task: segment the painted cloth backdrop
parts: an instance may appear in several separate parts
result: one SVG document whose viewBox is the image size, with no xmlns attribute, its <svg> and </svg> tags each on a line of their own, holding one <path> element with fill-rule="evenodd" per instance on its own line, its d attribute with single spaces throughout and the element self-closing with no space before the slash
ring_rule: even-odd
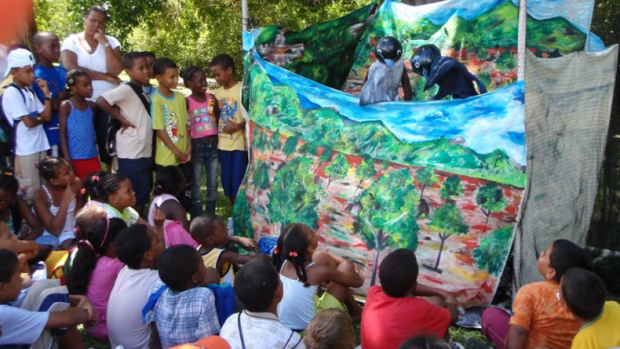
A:
<svg viewBox="0 0 620 349">
<path fill-rule="evenodd" d="M 310 27 L 298 33 L 270 29 L 272 34 L 260 30 L 244 34 L 244 47 L 247 51 L 244 95 L 250 114 L 249 130 L 252 159 L 234 209 L 235 233 L 256 238 L 263 252 L 270 252 L 282 226 L 301 221 L 317 231 L 321 247 L 355 262 L 365 272 L 366 282 L 358 291 L 363 294 L 371 283 L 376 282 L 377 265 L 392 249 L 407 248 L 415 251 L 420 267 L 420 283 L 453 292 L 465 305 L 488 304 L 492 298 L 509 252 L 527 180 L 524 112 L 525 84 L 515 81 L 517 11 L 513 1 L 480 1 L 479 7 L 462 0 L 455 0 L 424 6 L 420 15 L 412 7 L 388 0 L 367 20 L 372 7 L 366 7 L 344 18 Z M 441 47 L 444 53 L 458 58 L 487 83 L 491 93 L 466 99 L 418 103 L 393 102 L 360 107 L 357 96 L 367 68 L 374 61 L 373 46 L 382 35 L 395 35 L 403 41 L 407 60 L 418 45 L 433 43 Z M 572 22 L 563 17 L 531 15 L 527 24 L 533 28 L 527 38 L 532 50 L 541 57 L 561 56 L 584 48 L 592 6 Z M 341 92 L 338 79 L 329 79 L 329 72 L 339 66 L 324 64 L 333 50 L 342 63 L 340 70 L 349 71 Z M 339 37 L 345 50 L 308 48 L 311 41 L 320 48 L 321 35 Z M 417 99 L 427 99 L 434 91 L 421 92 L 422 79 L 410 74 Z M 310 69 L 295 68 L 301 61 L 315 65 Z M 567 1 L 548 2 L 560 7 L 567 6 Z M 280 49 L 279 58 L 271 53 Z"/>
</svg>

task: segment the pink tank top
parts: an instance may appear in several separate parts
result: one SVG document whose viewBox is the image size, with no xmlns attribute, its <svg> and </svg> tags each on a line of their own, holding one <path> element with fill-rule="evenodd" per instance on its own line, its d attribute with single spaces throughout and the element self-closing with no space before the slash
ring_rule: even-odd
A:
<svg viewBox="0 0 620 349">
<path fill-rule="evenodd" d="M 211 94 L 207 93 L 206 96 L 206 100 L 203 104 L 196 101 L 191 97 L 188 97 L 189 107 L 189 115 L 192 127 L 191 128 L 191 138 L 194 139 L 202 138 L 208 136 L 217 135 L 218 131 L 216 118 L 214 112 L 214 107 L 215 99 Z"/>
</svg>

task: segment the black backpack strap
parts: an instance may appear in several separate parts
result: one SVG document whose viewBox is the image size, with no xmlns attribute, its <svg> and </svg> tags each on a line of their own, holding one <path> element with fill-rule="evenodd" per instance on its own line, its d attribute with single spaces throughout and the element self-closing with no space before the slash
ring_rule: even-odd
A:
<svg viewBox="0 0 620 349">
<path fill-rule="evenodd" d="M 131 87 L 133 91 L 134 91 L 141 101 L 143 103 L 144 107 L 149 115 L 151 114 L 151 107 L 150 109 L 151 104 L 150 100 L 146 93 L 142 87 L 142 86 L 136 84 L 132 82 L 127 82 L 126 84 Z"/>
<path fill-rule="evenodd" d="M 245 342 L 244 343 L 244 338 L 241 326 L 241 316 L 242 312 L 239 312 L 238 319 L 238 328 L 240 337 L 240 341 L 243 349 L 246 349 Z"/>
</svg>

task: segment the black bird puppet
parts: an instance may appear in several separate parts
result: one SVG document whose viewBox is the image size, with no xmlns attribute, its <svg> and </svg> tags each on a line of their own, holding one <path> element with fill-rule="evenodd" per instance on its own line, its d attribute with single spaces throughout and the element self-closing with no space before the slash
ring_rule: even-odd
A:
<svg viewBox="0 0 620 349">
<path fill-rule="evenodd" d="M 426 82 L 424 90 L 427 90 L 437 83 L 439 90 L 432 100 L 438 100 L 450 95 L 455 99 L 461 99 L 473 96 L 478 95 L 473 83 L 475 80 L 481 94 L 487 92 L 486 87 L 474 74 L 470 73 L 464 65 L 456 59 L 449 57 L 442 56 L 438 47 L 430 44 L 417 47 L 411 60 L 412 71 L 426 78 Z"/>
<path fill-rule="evenodd" d="M 404 99 L 409 101 L 413 99 L 411 84 L 404 65 L 404 59 L 402 59 L 402 45 L 395 37 L 386 36 L 379 40 L 375 48 L 375 55 L 377 59 L 370 67 L 367 74 L 363 88 L 359 97 L 361 106 L 382 102 L 393 101 L 398 101 L 398 89 L 402 84 L 404 92 Z"/>
</svg>

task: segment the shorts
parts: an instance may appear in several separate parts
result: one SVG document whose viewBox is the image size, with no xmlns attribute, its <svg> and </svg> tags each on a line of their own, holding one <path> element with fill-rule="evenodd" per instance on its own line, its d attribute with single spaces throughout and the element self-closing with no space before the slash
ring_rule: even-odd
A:
<svg viewBox="0 0 620 349">
<path fill-rule="evenodd" d="M 95 156 L 95 157 L 88 159 L 79 160 L 75 159 L 72 159 L 72 164 L 75 169 L 75 174 L 80 180 L 84 181 L 87 176 L 91 173 L 101 171 L 101 163 L 100 165 L 99 157 Z"/>
<path fill-rule="evenodd" d="M 346 313 L 348 312 L 347 308 L 345 304 L 341 302 L 328 292 L 324 292 L 322 296 L 316 298 L 316 306 L 317 314 L 324 310 L 333 308 L 341 310 Z"/>
<path fill-rule="evenodd" d="M 248 163 L 248 156 L 247 152 L 238 150 L 229 151 L 219 150 L 219 156 L 221 168 L 221 181 L 224 192 L 227 197 L 236 197 L 240 186 L 245 175 Z"/>
<path fill-rule="evenodd" d="M 126 159 L 118 158 L 118 169 L 117 173 L 128 177 L 132 184 L 132 188 L 136 194 L 136 206 L 141 206 L 146 205 L 149 201 L 152 188 L 152 157 L 145 157 L 147 158 L 131 159 Z"/>
<path fill-rule="evenodd" d="M 41 187 L 41 180 L 39 175 L 38 164 L 41 160 L 47 157 L 47 152 L 43 151 L 31 155 L 23 156 L 15 156 L 15 176 L 18 180 L 19 184 L 19 189 L 18 194 L 30 205 L 32 205 L 33 196 L 35 191 Z"/>
</svg>

